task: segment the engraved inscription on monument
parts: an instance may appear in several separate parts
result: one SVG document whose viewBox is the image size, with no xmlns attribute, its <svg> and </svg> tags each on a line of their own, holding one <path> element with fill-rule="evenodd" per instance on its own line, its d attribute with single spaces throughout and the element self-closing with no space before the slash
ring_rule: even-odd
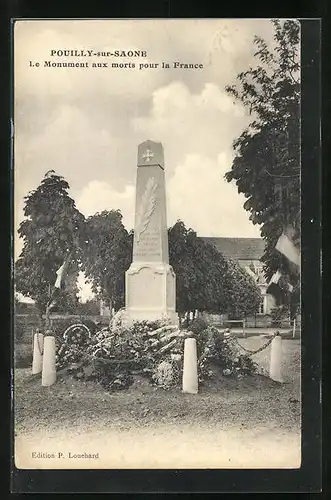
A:
<svg viewBox="0 0 331 500">
<path fill-rule="evenodd" d="M 161 235 L 159 230 L 154 229 L 150 230 L 147 230 L 141 235 L 138 243 L 137 244 L 135 252 L 133 254 L 134 258 L 138 257 L 142 257 L 147 260 L 151 257 L 161 257 L 161 253 L 160 249 L 161 245 Z"/>
</svg>

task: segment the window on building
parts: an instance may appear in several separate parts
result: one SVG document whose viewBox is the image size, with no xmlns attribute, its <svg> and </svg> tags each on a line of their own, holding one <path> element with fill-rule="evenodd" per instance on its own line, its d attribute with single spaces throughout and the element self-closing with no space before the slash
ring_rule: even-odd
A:
<svg viewBox="0 0 331 500">
<path fill-rule="evenodd" d="M 262 298 L 260 303 L 259 312 L 260 314 L 264 314 L 264 298 Z"/>
</svg>

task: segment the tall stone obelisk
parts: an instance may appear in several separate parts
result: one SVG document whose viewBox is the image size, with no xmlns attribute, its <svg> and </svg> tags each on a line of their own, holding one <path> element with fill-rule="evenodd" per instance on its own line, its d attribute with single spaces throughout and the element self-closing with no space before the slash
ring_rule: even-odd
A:
<svg viewBox="0 0 331 500">
<path fill-rule="evenodd" d="M 168 236 L 167 228 L 164 156 L 162 143 L 147 141 L 138 146 L 135 217 L 133 252 L 132 264 L 126 273 L 126 317 L 129 322 L 141 320 L 155 320 L 168 317 L 173 324 L 178 324 L 178 316 L 176 312 L 176 281 L 175 274 L 169 263 Z"/>
</svg>

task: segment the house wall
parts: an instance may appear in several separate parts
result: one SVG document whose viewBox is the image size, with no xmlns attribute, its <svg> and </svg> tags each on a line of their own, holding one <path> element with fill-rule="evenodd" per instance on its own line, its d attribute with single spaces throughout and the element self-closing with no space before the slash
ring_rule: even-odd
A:
<svg viewBox="0 0 331 500">
<path fill-rule="evenodd" d="M 259 260 L 238 260 L 239 265 L 243 268 L 250 267 L 248 268 L 254 267 L 254 271 L 257 276 L 257 284 L 260 289 L 262 298 L 261 301 L 261 308 L 258 314 L 270 315 L 271 311 L 275 306 L 276 302 L 274 297 L 266 292 L 267 288 L 267 283 L 264 275 L 263 268 L 263 263 Z"/>
<path fill-rule="evenodd" d="M 259 260 L 237 260 L 238 264 L 243 268 L 250 267 L 254 267 L 255 273 L 257 274 L 259 282 L 264 283 L 265 283 L 265 279 L 263 271 L 263 263 Z"/>
<path fill-rule="evenodd" d="M 264 297 L 264 314 L 271 314 L 271 310 L 276 306 L 276 301 L 274 297 L 270 294 L 266 294 Z"/>
<path fill-rule="evenodd" d="M 268 284 L 264 275 L 263 264 L 260 260 L 264 250 L 264 244 L 263 240 L 256 238 L 204 238 L 208 243 L 212 243 L 225 257 L 230 258 L 237 262 L 243 269 L 246 269 L 255 281 L 261 292 L 261 302 L 259 314 L 250 319 L 252 324 L 257 322 L 263 324 L 271 322 L 270 314 L 272 309 L 276 306 L 276 298 L 267 291 Z M 251 270 L 254 274 L 252 276 Z"/>
</svg>

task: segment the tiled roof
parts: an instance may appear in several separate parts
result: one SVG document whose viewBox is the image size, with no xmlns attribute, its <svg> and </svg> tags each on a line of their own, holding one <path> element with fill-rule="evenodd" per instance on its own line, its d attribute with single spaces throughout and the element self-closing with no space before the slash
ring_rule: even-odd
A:
<svg viewBox="0 0 331 500">
<path fill-rule="evenodd" d="M 261 238 L 239 238 L 217 237 L 201 237 L 204 241 L 215 246 L 226 258 L 230 258 L 234 260 L 260 260 L 263 254 L 265 246 L 265 241 Z"/>
</svg>

